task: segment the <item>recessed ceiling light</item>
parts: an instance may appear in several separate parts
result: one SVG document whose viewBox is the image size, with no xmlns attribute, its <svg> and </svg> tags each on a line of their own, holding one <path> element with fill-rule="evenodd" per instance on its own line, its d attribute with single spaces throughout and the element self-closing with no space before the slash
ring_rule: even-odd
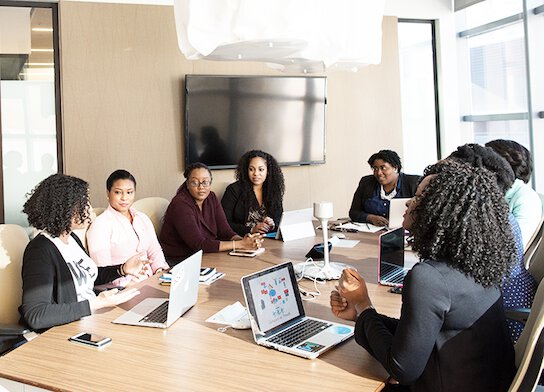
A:
<svg viewBox="0 0 544 392">
<path fill-rule="evenodd" d="M 54 66 L 54 63 L 42 63 L 30 62 L 26 64 L 29 66 L 45 66 L 50 67 Z"/>
<path fill-rule="evenodd" d="M 35 48 L 31 49 L 31 52 L 53 52 L 53 49 L 33 49 Z"/>
<path fill-rule="evenodd" d="M 30 30 L 37 32 L 51 32 L 54 30 L 51 28 L 41 28 L 35 27 L 37 28 L 33 28 Z"/>
</svg>

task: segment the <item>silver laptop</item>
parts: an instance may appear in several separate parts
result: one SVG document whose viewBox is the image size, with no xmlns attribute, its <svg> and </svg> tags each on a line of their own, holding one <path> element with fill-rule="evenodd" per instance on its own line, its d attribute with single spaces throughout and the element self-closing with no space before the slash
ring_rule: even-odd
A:
<svg viewBox="0 0 544 392">
<path fill-rule="evenodd" d="M 391 229 L 402 227 L 403 220 L 403 216 L 406 210 L 406 203 L 410 198 L 395 198 L 390 200 L 389 215 L 389 222 L 388 227 Z"/>
<path fill-rule="evenodd" d="M 313 208 L 308 208 L 306 209 L 288 211 L 284 211 L 280 220 L 276 234 L 276 239 L 286 241 L 294 240 L 309 237 L 315 236 L 315 231 L 313 223 Z"/>
<path fill-rule="evenodd" d="M 378 282 L 383 285 L 394 286 L 398 286 L 402 287 L 404 278 L 406 275 L 409 269 L 405 267 L 404 258 L 404 236 L 405 230 L 401 227 L 389 231 L 380 235 L 379 240 L 378 267 Z"/>
<path fill-rule="evenodd" d="M 167 328 L 171 325 L 178 319 L 197 302 L 199 283 L 200 269 L 202 257 L 202 249 L 175 266 L 170 271 L 172 278 L 170 288 L 169 298 L 147 298 L 125 313 L 116 319 L 112 321 L 113 323 L 160 328 Z"/>
<path fill-rule="evenodd" d="M 312 359 L 317 357 L 329 349 L 353 336 L 354 327 L 305 316 L 305 314 L 292 263 L 288 262 L 242 277 L 241 281 L 246 302 L 254 339 L 257 344 L 307 358 Z"/>
</svg>

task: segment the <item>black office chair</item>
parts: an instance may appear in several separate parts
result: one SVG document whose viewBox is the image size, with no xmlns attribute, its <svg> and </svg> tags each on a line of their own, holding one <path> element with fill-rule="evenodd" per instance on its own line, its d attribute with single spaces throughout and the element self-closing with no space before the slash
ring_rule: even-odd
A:
<svg viewBox="0 0 544 392">
<path fill-rule="evenodd" d="M 544 285 L 541 280 L 530 311 L 520 311 L 516 313 L 511 310 L 507 312 L 507 317 L 520 321 L 525 322 L 525 327 L 515 346 L 516 362 L 518 369 L 514 379 L 509 389 L 509 392 L 528 392 L 537 390 L 540 377 L 543 368 L 544 350 Z"/>
<path fill-rule="evenodd" d="M 29 241 L 27 233 L 23 228 L 17 225 L 9 224 L 0 224 L 0 297 L 2 300 L 0 302 L 0 355 L 3 355 L 26 341 L 23 335 L 30 331 L 17 323 L 20 317 L 18 311 L 22 296 L 22 280 L 21 276 L 22 258 L 24 250 Z"/>
</svg>

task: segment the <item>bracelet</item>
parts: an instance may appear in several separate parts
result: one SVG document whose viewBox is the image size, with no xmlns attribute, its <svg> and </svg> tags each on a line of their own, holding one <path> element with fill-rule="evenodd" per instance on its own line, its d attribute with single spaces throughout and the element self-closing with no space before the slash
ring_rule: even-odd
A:
<svg viewBox="0 0 544 392">
<path fill-rule="evenodd" d="M 122 264 L 120 264 L 117 273 L 118 271 L 118 274 L 122 277 L 126 276 L 124 269 L 124 263 Z"/>
<path fill-rule="evenodd" d="M 233 250 L 234 252 L 236 250 L 235 241 L 236 240 L 232 240 Z"/>
</svg>

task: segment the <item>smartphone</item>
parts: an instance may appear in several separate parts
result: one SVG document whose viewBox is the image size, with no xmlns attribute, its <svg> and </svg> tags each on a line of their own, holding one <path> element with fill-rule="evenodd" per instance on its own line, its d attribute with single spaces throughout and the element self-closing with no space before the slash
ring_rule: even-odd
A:
<svg viewBox="0 0 544 392">
<path fill-rule="evenodd" d="M 233 256 L 250 257 L 254 257 L 261 254 L 265 251 L 265 248 L 260 248 L 258 249 L 251 250 L 241 249 L 237 249 L 234 251 L 229 252 L 229 255 Z"/>
<path fill-rule="evenodd" d="M 69 338 L 68 340 L 74 342 L 84 344 L 88 346 L 95 347 L 103 347 L 111 343 L 113 339 L 99 335 L 83 332 Z"/>
</svg>

